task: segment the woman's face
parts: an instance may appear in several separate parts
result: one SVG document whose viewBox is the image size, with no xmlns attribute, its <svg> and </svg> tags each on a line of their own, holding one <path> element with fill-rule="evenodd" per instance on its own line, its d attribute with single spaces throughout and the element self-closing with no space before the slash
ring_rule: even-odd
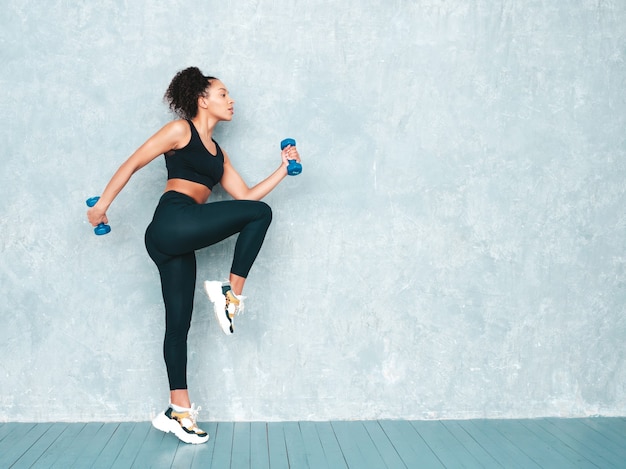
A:
<svg viewBox="0 0 626 469">
<path fill-rule="evenodd" d="M 232 120 L 234 113 L 234 100 L 229 95 L 228 91 L 223 83 L 220 80 L 216 79 L 211 81 L 206 93 L 202 98 L 208 111 L 219 120 L 228 121 Z"/>
</svg>

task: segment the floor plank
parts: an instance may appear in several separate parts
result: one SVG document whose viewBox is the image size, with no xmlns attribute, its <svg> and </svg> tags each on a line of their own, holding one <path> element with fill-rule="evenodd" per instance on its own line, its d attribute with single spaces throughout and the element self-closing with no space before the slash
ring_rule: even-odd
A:
<svg viewBox="0 0 626 469">
<path fill-rule="evenodd" d="M 442 468 L 444 467 L 439 458 L 434 454 L 414 427 L 407 421 L 392 421 L 386 420 L 380 422 L 385 433 L 392 443 L 400 456 L 406 467 L 411 468 L 419 467 L 424 469 L 431 468 Z"/>
<path fill-rule="evenodd" d="M 51 467 L 56 468 L 65 469 L 73 467 L 76 462 L 85 448 L 95 437 L 102 426 L 102 423 L 88 423 L 83 425 L 81 431 L 75 436 L 74 440 L 63 452 Z"/>
<path fill-rule="evenodd" d="M 268 446 L 270 469 L 289 469 L 286 443 L 282 423 L 271 422 L 267 424 Z"/>
<path fill-rule="evenodd" d="M 538 468 L 540 466 L 518 448 L 515 443 L 508 440 L 496 427 L 491 420 L 473 420 L 460 423 L 481 445 L 501 465 L 507 468 L 517 468 L 521 469 Z"/>
<path fill-rule="evenodd" d="M 19 456 L 15 462 L 16 466 L 31 467 L 40 456 L 60 434 L 64 430 L 63 426 L 56 427 L 55 424 L 47 423 L 45 424 L 38 425 L 41 434 L 24 452 L 23 447 L 16 448 L 17 454 Z M 30 436 L 35 437 L 38 432 L 35 432 Z"/>
<path fill-rule="evenodd" d="M 623 445 L 623 437 L 626 433 L 626 425 L 620 425 L 619 420 L 613 422 L 607 419 L 586 419 L 580 421 L 582 424 L 595 430 L 600 440 L 600 443 L 608 448 L 621 458 L 626 458 L 626 449 Z"/>
<path fill-rule="evenodd" d="M 298 422 L 287 422 L 283 424 L 283 430 L 285 439 L 285 443 L 287 451 L 288 464 L 290 468 L 313 468 L 316 466 L 311 466 L 306 456 L 305 447 L 300 427 Z"/>
<path fill-rule="evenodd" d="M 250 432 L 251 436 L 250 440 L 251 462 L 250 469 L 270 469 L 269 459 L 267 425 L 262 422 L 252 422 Z"/>
<path fill-rule="evenodd" d="M 333 421 L 331 424 L 334 430 L 346 461 L 349 468 L 367 469 L 372 468 L 386 468 L 384 462 L 375 447 L 362 422 Z"/>
<path fill-rule="evenodd" d="M 35 462 L 32 467 L 36 468 L 47 469 L 53 466 L 56 461 L 64 454 L 66 450 L 72 447 L 75 443 L 78 435 L 86 425 L 79 422 L 79 424 L 54 424 L 64 426 L 63 430 L 55 440 L 50 445 L 46 450 Z"/>
<path fill-rule="evenodd" d="M 561 442 L 561 447 L 566 446 L 586 460 L 591 461 L 598 467 L 605 467 L 610 465 L 602 456 L 602 451 L 598 452 L 574 438 L 555 425 L 550 420 L 552 419 L 541 419 L 536 422 L 540 427 L 550 434 L 559 441 Z"/>
<path fill-rule="evenodd" d="M 126 422 L 116 424 L 115 430 L 102 449 L 97 460 L 93 464 L 92 469 L 104 469 L 112 467 L 133 429 L 135 424 Z"/>
<path fill-rule="evenodd" d="M 1 425 L 0 426 L 0 443 L 1 445 L 3 439 L 9 434 L 10 434 L 12 430 L 15 426 L 19 425 L 21 424 L 19 423 L 5 423 Z M 23 422 L 21 425 L 24 425 Z"/>
<path fill-rule="evenodd" d="M 442 423 L 448 430 L 463 446 L 471 454 L 473 459 L 478 462 L 478 467 L 499 468 L 505 467 L 497 461 L 461 424 L 459 421 L 442 421 Z"/>
<path fill-rule="evenodd" d="M 213 467 L 218 467 L 211 464 L 216 443 L 216 436 L 218 429 L 218 423 L 216 422 L 198 424 L 198 426 L 209 434 L 209 439 L 206 444 L 196 445 L 190 445 L 182 443 L 178 444 L 176 455 L 174 459 L 173 468 L 207 469 Z M 170 435 L 172 439 L 176 439 L 175 435 Z"/>
<path fill-rule="evenodd" d="M 303 440 L 304 446 L 304 453 L 310 467 L 317 469 L 331 469 L 327 460 L 316 426 L 315 422 L 299 422 L 299 425 Z"/>
<path fill-rule="evenodd" d="M 547 419 L 545 420 L 549 427 L 549 431 L 558 434 L 560 439 L 566 439 L 570 442 L 569 444 L 580 452 L 589 454 L 588 459 L 601 462 L 603 467 L 617 467 L 621 468 L 626 467 L 626 458 L 614 453 L 612 445 L 606 445 L 608 440 L 600 434 L 587 426 L 580 419 Z"/>
<path fill-rule="evenodd" d="M 113 464 L 117 467 L 131 467 L 136 459 L 138 448 L 140 448 L 147 436 L 148 432 L 154 429 L 151 424 L 146 422 L 147 423 L 134 423 L 129 434 L 127 439 L 123 444 Z"/>
<path fill-rule="evenodd" d="M 222 468 L 230 467 L 230 463 L 232 454 L 233 439 L 235 424 L 231 422 L 219 422 L 215 434 L 215 442 L 212 460 L 211 463 L 211 467 Z"/>
<path fill-rule="evenodd" d="M 626 468 L 626 418 L 561 419 L 546 418 L 530 420 L 397 421 L 270 422 L 213 422 L 200 425 L 210 434 L 209 442 L 201 445 L 190 445 L 180 442 L 174 435 L 163 433 L 153 428 L 149 422 L 131 423 L 0 423 L 0 468 L 123 468 L 138 467 L 168 468 L 303 469 L 350 469 L 455 468 L 540 467 L 544 469 L 579 468 L 585 469 Z"/>
<path fill-rule="evenodd" d="M 555 450 L 549 443 L 542 439 L 532 432 L 520 422 L 515 420 L 505 421 L 493 421 L 493 426 L 507 439 L 536 464 L 540 467 L 567 467 L 571 462 L 561 454 Z"/>
<path fill-rule="evenodd" d="M 347 469 L 348 466 L 340 446 L 333 428 L 330 422 L 316 422 L 315 425 L 327 462 L 330 468 L 335 469 Z"/>
<path fill-rule="evenodd" d="M 423 439 L 430 449 L 438 458 L 445 467 L 466 468 L 478 468 L 483 467 L 470 451 L 454 436 L 442 422 L 436 421 L 411 421 L 412 425 Z"/>
<path fill-rule="evenodd" d="M 17 461 L 17 466 L 32 467 L 36 467 L 38 462 L 41 458 L 52 446 L 66 429 L 68 424 L 51 424 L 50 427 L 34 445 L 30 447 L 28 451 Z"/>
<path fill-rule="evenodd" d="M 170 467 L 176 452 L 179 442 L 177 438 L 173 438 L 171 434 L 167 434 L 158 430 L 150 425 L 147 433 L 137 448 L 137 453 L 132 465 L 133 468 L 160 467 Z"/>
<path fill-rule="evenodd" d="M 91 467 L 100 459 L 100 455 L 115 432 L 119 425 L 118 423 L 103 423 L 98 429 L 93 438 L 87 441 L 76 459 L 74 466 L 77 467 Z"/>
<path fill-rule="evenodd" d="M 45 430 L 45 427 L 37 429 L 38 425 L 33 423 L 12 423 L 14 424 L 7 424 L 11 426 L 11 430 L 1 441 L 3 448 L 6 452 L 2 456 L 8 465 L 13 464 L 32 446 Z"/>
<path fill-rule="evenodd" d="M 543 427 L 538 419 L 532 419 L 534 420 L 521 421 L 520 423 L 535 435 L 539 439 L 542 441 L 568 461 L 568 463 L 564 464 L 564 467 L 574 467 L 582 469 L 591 469 L 599 467 L 577 452 Z"/>
<path fill-rule="evenodd" d="M 394 446 L 392 441 L 388 438 L 378 421 L 367 421 L 363 423 L 366 430 L 374 445 L 381 456 L 387 468 L 396 469 L 405 468 L 406 466 L 399 455 Z"/>
<path fill-rule="evenodd" d="M 251 426 L 249 422 L 237 422 L 234 424 L 232 449 L 231 456 L 231 467 L 240 467 L 249 468 L 251 464 Z"/>
</svg>

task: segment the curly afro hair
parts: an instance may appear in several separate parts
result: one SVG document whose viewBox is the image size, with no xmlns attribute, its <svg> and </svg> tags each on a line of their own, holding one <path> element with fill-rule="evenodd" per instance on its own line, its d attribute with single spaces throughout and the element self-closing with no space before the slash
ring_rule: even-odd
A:
<svg viewBox="0 0 626 469">
<path fill-rule="evenodd" d="M 196 116 L 198 109 L 197 99 L 203 94 L 211 81 L 217 79 L 214 77 L 206 76 L 196 67 L 190 67 L 178 72 L 171 81 L 167 90 L 163 98 L 168 102 L 170 109 L 180 117 L 184 119 L 190 119 Z"/>
</svg>

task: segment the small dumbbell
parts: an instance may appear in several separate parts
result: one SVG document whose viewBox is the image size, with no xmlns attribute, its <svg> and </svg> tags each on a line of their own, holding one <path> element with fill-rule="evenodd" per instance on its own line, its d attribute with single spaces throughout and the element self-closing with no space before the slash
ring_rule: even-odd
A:
<svg viewBox="0 0 626 469">
<path fill-rule="evenodd" d="M 107 234 L 111 231 L 111 227 L 109 225 L 102 223 L 99 224 L 99 225 L 94 228 L 94 233 L 97 235 L 103 235 Z M 89 207 L 93 207 L 98 201 L 100 197 L 96 196 L 97 197 L 92 197 L 86 200 L 86 205 Z"/>
<path fill-rule="evenodd" d="M 288 175 L 294 176 L 300 174 L 302 171 L 302 165 L 295 160 L 289 160 L 288 167 L 287 166 Z M 285 138 L 287 139 L 282 140 L 280 145 L 281 147 L 281 151 L 288 146 L 296 147 L 296 143 L 295 139 L 289 138 Z"/>
</svg>

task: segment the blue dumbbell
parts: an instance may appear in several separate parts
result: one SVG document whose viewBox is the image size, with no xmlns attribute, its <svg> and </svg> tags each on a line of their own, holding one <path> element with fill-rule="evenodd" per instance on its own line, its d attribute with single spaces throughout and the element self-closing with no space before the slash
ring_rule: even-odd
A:
<svg viewBox="0 0 626 469">
<path fill-rule="evenodd" d="M 302 165 L 295 160 L 289 160 L 288 167 L 287 166 L 288 175 L 294 176 L 300 174 L 302 171 Z M 296 147 L 296 143 L 295 139 L 287 138 L 281 141 L 281 151 L 288 146 Z"/>
<path fill-rule="evenodd" d="M 111 231 L 111 227 L 109 225 L 102 223 L 99 224 L 99 225 L 94 228 L 94 233 L 97 235 L 103 235 L 107 234 Z M 100 197 L 92 197 L 88 199 L 87 198 L 86 203 L 88 207 L 93 207 L 98 201 Z"/>
</svg>

